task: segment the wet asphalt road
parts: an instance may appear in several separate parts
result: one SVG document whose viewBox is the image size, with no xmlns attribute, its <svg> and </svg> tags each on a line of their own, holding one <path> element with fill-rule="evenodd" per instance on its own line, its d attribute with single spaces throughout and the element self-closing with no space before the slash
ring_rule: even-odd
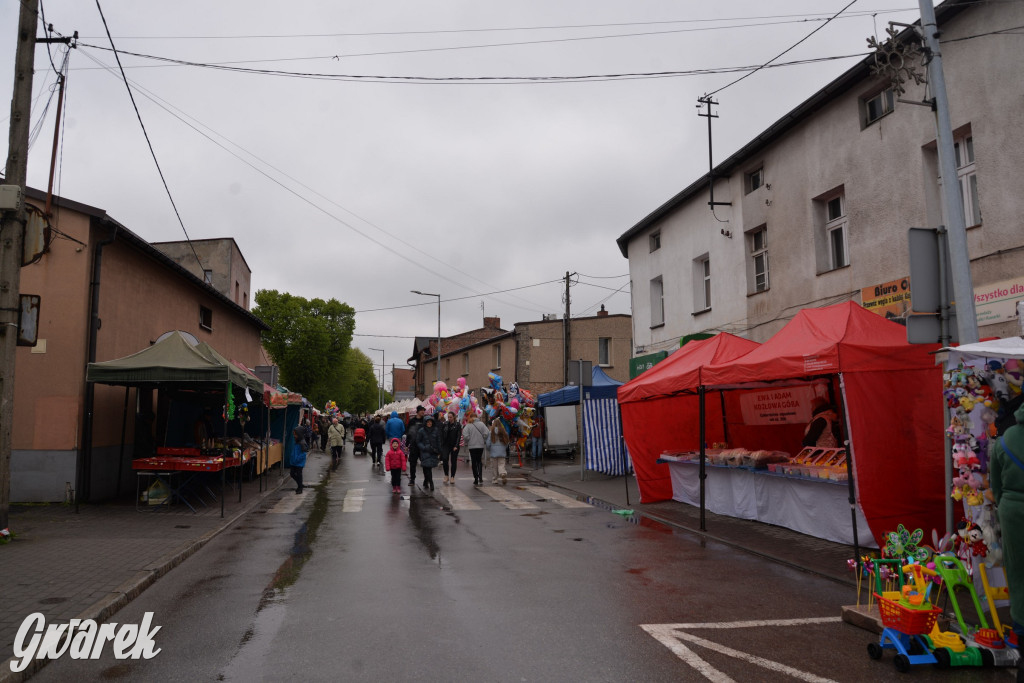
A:
<svg viewBox="0 0 1024 683">
<path fill-rule="evenodd" d="M 839 606 L 855 600 L 847 588 L 654 523 L 637 524 L 598 506 L 572 507 L 517 480 L 489 493 L 475 489 L 466 471 L 454 487 L 444 486 L 438 471 L 434 496 L 404 484 L 402 497 L 392 494 L 385 474 L 372 471 L 365 457 L 348 455 L 327 485 L 298 497 L 287 487 L 179 566 L 113 618 L 120 623 L 139 623 L 145 611 L 153 611 L 160 654 L 151 660 L 116 662 L 108 651 L 102 661 L 59 660 L 48 665 L 32 680 L 181 681 L 382 681 L 728 681 L 820 680 L 1012 681 L 1008 670 L 935 671 L 929 666 L 916 667 L 908 674 L 896 674 L 890 652 L 881 663 L 868 659 L 865 646 L 876 637 L 838 621 Z"/>
</svg>

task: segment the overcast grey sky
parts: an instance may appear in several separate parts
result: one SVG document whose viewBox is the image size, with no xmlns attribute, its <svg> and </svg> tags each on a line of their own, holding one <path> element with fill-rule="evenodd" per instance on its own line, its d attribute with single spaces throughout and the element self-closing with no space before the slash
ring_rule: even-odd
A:
<svg viewBox="0 0 1024 683">
<path fill-rule="evenodd" d="M 415 337 L 437 334 L 437 300 L 410 294 L 413 289 L 442 294 L 442 335 L 480 327 L 482 314 L 501 317 L 503 327 L 564 310 L 562 278 L 567 270 L 581 275 L 571 294 L 573 315 L 592 315 L 602 303 L 612 313 L 630 313 L 628 266 L 614 239 L 707 170 L 706 119 L 697 117 L 696 98 L 731 83 L 745 73 L 691 73 L 762 64 L 792 46 L 849 4 L 849 0 L 804 0 L 688 2 L 661 0 L 522 0 L 514 2 L 383 0 L 376 2 L 294 0 L 283 4 L 254 0 L 100 1 L 117 50 L 183 61 L 289 74 L 267 74 L 182 65 L 121 54 L 141 115 L 190 238 L 234 237 L 253 271 L 252 286 L 344 301 L 357 310 L 355 345 L 386 365 L 405 365 Z M 71 56 L 57 189 L 63 197 L 99 207 L 150 242 L 184 239 L 116 66 L 95 0 L 43 0 L 46 19 L 62 35 L 80 34 L 80 46 Z M 856 62 L 859 56 L 762 70 L 718 93 L 714 147 L 716 164 Z M 888 21 L 913 22 L 919 13 L 911 0 L 860 0 L 782 58 L 786 62 L 867 54 L 866 37 L 883 34 Z M 0 92 L 11 92 L 19 1 L 0 0 Z M 55 105 L 30 155 L 29 183 L 45 190 Z M 46 49 L 38 46 L 33 123 L 42 111 L 55 78 Z M 666 73 L 692 72 L 659 77 L 591 78 L 581 82 L 535 80 L 541 77 Z M 532 79 L 507 81 L 456 80 L 482 77 Z M 9 106 L 0 120 L 6 133 Z M 58 66 L 62 51 L 49 50 Z"/>
</svg>

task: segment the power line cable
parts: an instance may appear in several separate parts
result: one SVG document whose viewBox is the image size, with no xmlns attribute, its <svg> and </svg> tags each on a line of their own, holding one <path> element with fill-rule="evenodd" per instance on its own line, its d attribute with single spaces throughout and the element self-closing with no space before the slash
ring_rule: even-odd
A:
<svg viewBox="0 0 1024 683">
<path fill-rule="evenodd" d="M 707 94 L 706 97 L 710 97 L 743 80 L 771 64 L 781 57 L 794 49 L 830 23 L 851 6 L 857 2 L 857 0 L 852 0 L 848 4 L 808 34 L 785 50 L 774 57 L 763 65 L 744 75 L 732 82 Z"/>
<path fill-rule="evenodd" d="M 197 62 L 121 50 L 120 53 L 174 65 L 232 72 L 315 80 L 326 80 L 348 82 L 412 83 L 419 84 L 527 84 L 651 79 L 754 71 L 771 67 L 782 67 L 817 63 L 866 56 L 871 52 L 798 60 L 784 63 L 652 72 L 631 72 L 559 76 L 450 76 L 436 77 L 401 75 L 359 74 L 334 74 L 319 72 L 306 72 L 275 69 L 263 69 L 235 66 L 230 63 L 211 63 Z M 79 48 L 91 48 L 107 51 L 108 47 L 80 42 Z M 305 59 L 334 59 L 333 55 Z M 285 60 L 249 60 L 245 63 Z"/>
<path fill-rule="evenodd" d="M 109 40 L 123 80 L 148 146 L 162 182 L 175 214 L 201 271 L 205 269 L 189 237 L 180 214 L 177 208 L 147 132 L 126 75 L 122 66 L 99 1 L 95 0 L 103 24 Z"/>
<path fill-rule="evenodd" d="M 528 285 L 488 293 L 471 295 L 446 299 L 442 299 L 440 303 L 453 302 L 476 298 L 482 296 L 520 290 L 555 283 L 560 283 L 564 282 L 564 278 L 559 278 Z M 422 303 L 410 304 L 388 307 L 358 310 L 354 313 L 362 313 L 395 310 L 423 306 L 434 306 L 437 302 L 427 301 Z"/>
<path fill-rule="evenodd" d="M 118 40 L 208 40 L 269 39 L 302 39 L 348 37 L 399 36 L 410 35 L 436 35 L 466 33 L 507 32 L 546 30 L 559 30 L 589 28 L 609 28 L 613 27 L 709 23 L 721 21 L 734 21 L 780 19 L 797 19 L 803 21 L 813 20 L 817 16 L 827 17 L 829 13 L 810 14 L 789 14 L 737 17 L 725 17 L 700 19 L 661 20 L 637 22 L 620 22 L 589 24 L 572 24 L 558 25 L 426 30 L 346 32 L 311 34 L 278 34 L 163 36 L 159 35 L 141 36 L 119 36 Z M 897 13 L 911 11 L 917 8 L 909 7 L 904 9 L 869 10 L 847 13 L 847 18 L 873 14 Z M 91 39 L 95 37 L 88 36 L 84 38 Z"/>
<path fill-rule="evenodd" d="M 454 266 L 427 252 L 355 213 L 254 154 L 235 142 L 136 83 L 132 81 L 130 84 L 148 99 L 193 130 L 260 174 L 328 216 L 378 245 L 432 274 L 465 288 L 465 285 L 432 270 L 413 260 L 394 251 L 393 245 L 386 245 L 369 237 L 341 218 L 328 212 L 221 143 L 182 117 L 188 118 L 247 155 L 312 193 L 346 212 L 372 228 L 405 245 L 423 255 L 428 256 L 441 265 L 467 277 L 479 279 L 475 276 L 460 270 Z M 503 304 L 538 313 L 538 308 L 520 306 L 509 301 L 499 300 Z M 87 51 L 82 52 L 96 64 L 104 66 L 106 71 L 111 72 L 110 68 Z M 494 287 L 485 281 L 480 280 L 483 284 Z M 476 296 L 485 296 L 479 292 L 474 292 Z M 531 303 L 521 299 L 525 303 Z"/>
</svg>

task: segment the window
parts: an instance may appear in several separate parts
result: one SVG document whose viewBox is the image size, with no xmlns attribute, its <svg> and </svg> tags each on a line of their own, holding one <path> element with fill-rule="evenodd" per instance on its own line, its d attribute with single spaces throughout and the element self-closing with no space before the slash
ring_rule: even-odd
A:
<svg viewBox="0 0 1024 683">
<path fill-rule="evenodd" d="M 832 270 L 850 265 L 847 244 L 847 223 L 844 194 L 841 194 L 825 201 L 826 213 L 825 231 L 829 253 L 828 269 Z"/>
<path fill-rule="evenodd" d="M 764 173 L 763 166 L 745 175 L 745 189 L 748 194 L 760 188 L 764 183 Z"/>
<path fill-rule="evenodd" d="M 248 294 L 247 292 L 243 292 L 243 306 L 247 311 L 249 307 L 248 304 Z"/>
<path fill-rule="evenodd" d="M 501 344 L 497 344 L 492 346 L 493 369 L 501 369 Z"/>
<path fill-rule="evenodd" d="M 658 276 L 650 281 L 651 322 L 651 327 L 663 325 L 665 321 L 664 313 L 663 281 L 662 276 Z"/>
<path fill-rule="evenodd" d="M 870 125 L 879 119 L 893 111 L 895 100 L 892 88 L 887 88 L 870 97 L 866 98 L 862 100 L 864 121 L 865 126 Z"/>
<path fill-rule="evenodd" d="M 208 331 L 212 331 L 212 310 L 203 306 L 200 306 L 199 311 L 199 323 L 200 327 Z"/>
<path fill-rule="evenodd" d="M 203 279 L 206 284 L 212 284 L 213 271 L 208 269 L 204 269 L 203 274 Z"/>
<path fill-rule="evenodd" d="M 653 252 L 661 248 L 661 236 L 660 231 L 654 233 L 649 237 L 650 243 L 650 252 Z"/>
<path fill-rule="evenodd" d="M 694 313 L 700 313 L 711 309 L 711 279 L 710 260 L 708 254 L 705 254 L 693 261 L 693 281 L 694 303 Z"/>
<path fill-rule="evenodd" d="M 445 378 L 446 382 L 449 382 L 451 378 L 451 358 L 447 358 L 445 361 Z"/>
<path fill-rule="evenodd" d="M 600 366 L 610 366 L 610 354 L 611 338 L 602 337 L 598 339 L 599 343 L 598 361 Z"/>
<path fill-rule="evenodd" d="M 760 227 L 747 234 L 750 258 L 749 263 L 752 273 L 752 287 L 749 293 L 756 293 L 765 291 L 769 289 L 769 275 L 767 233 L 766 227 Z"/>
<path fill-rule="evenodd" d="M 972 135 L 960 136 L 954 140 L 954 149 L 960 192 L 963 203 L 965 215 L 965 226 L 970 227 L 980 225 L 982 221 L 978 199 L 977 177 L 975 171 L 975 159 Z"/>
<path fill-rule="evenodd" d="M 463 375 L 469 375 L 469 353 L 463 353 Z"/>
</svg>

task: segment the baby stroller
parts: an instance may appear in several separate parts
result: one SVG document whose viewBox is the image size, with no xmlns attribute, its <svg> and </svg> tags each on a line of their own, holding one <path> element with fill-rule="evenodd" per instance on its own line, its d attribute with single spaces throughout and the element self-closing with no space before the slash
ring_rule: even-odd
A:
<svg viewBox="0 0 1024 683">
<path fill-rule="evenodd" d="M 353 454 L 361 453 L 365 456 L 367 453 L 367 443 L 366 430 L 362 428 L 357 428 L 354 430 L 353 445 Z"/>
</svg>

